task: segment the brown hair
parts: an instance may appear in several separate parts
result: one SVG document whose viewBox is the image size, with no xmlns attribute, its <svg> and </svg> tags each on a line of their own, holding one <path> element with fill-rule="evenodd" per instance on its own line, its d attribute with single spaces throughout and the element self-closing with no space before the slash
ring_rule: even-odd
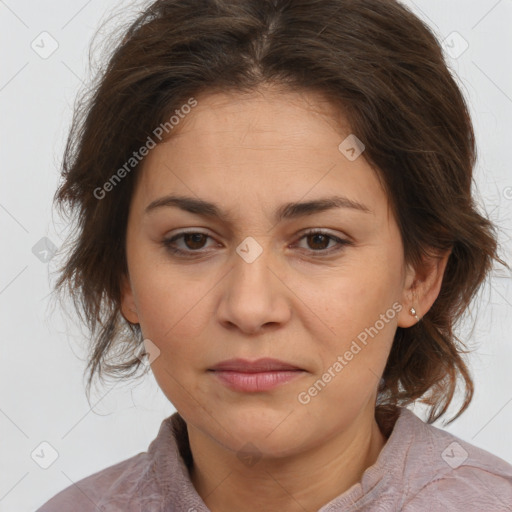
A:
<svg viewBox="0 0 512 512">
<path fill-rule="evenodd" d="M 410 329 L 398 328 L 384 374 L 377 402 L 378 414 L 420 399 L 429 406 L 429 422 L 445 414 L 461 377 L 465 390 L 463 403 L 455 419 L 469 406 L 474 385 L 462 356 L 466 351 L 453 331 L 496 260 L 505 264 L 497 255 L 497 239 L 494 226 L 478 212 L 471 191 L 476 154 L 474 132 L 465 100 L 445 63 L 441 47 L 428 26 L 395 0 L 156 0 L 127 29 L 92 88 L 76 108 L 64 156 L 61 184 L 54 202 L 73 217 L 75 229 L 68 257 L 60 270 L 56 290 L 70 292 L 77 310 L 91 331 L 88 390 L 95 375 L 133 376 L 141 363 L 132 351 L 142 342 L 140 326 L 128 323 L 120 313 L 121 279 L 127 272 L 125 249 L 126 221 L 139 164 L 99 200 L 96 193 L 127 161 L 172 114 L 194 96 L 216 90 L 246 92 L 271 83 L 293 90 L 309 90 L 323 93 L 344 113 L 354 134 L 366 144 L 365 159 L 374 166 L 385 187 L 402 236 L 405 261 L 419 268 L 425 255 L 451 249 L 440 294 L 424 318 Z"/>
</svg>

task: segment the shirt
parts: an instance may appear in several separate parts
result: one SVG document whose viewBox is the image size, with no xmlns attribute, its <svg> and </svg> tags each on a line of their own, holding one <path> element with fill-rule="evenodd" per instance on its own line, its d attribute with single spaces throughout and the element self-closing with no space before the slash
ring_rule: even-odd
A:
<svg viewBox="0 0 512 512">
<path fill-rule="evenodd" d="M 476 512 L 512 512 L 512 466 L 497 456 L 474 446 L 445 431 L 424 422 L 409 409 L 397 408 L 397 418 L 388 430 L 389 436 L 375 463 L 364 471 L 360 481 L 320 508 L 318 512 L 354 512 L 358 511 L 377 512 L 449 512 L 453 511 Z M 157 437 L 150 443 L 148 450 L 97 472 L 66 488 L 40 507 L 36 512 L 207 512 L 209 510 L 193 486 L 189 473 L 192 460 L 186 424 L 183 418 L 176 412 L 161 423 Z"/>
</svg>

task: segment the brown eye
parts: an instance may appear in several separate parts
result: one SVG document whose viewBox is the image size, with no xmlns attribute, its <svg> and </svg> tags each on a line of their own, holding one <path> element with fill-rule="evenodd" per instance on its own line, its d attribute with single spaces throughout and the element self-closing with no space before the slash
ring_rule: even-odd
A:
<svg viewBox="0 0 512 512">
<path fill-rule="evenodd" d="M 201 233 L 187 233 L 183 235 L 184 244 L 185 243 L 187 248 L 194 250 L 201 249 L 204 245 L 208 236 Z"/>
<path fill-rule="evenodd" d="M 177 255 L 190 256 L 199 256 L 207 242 L 211 237 L 205 233 L 193 231 L 189 232 L 182 232 L 162 241 L 162 245 L 170 252 Z"/>
<path fill-rule="evenodd" d="M 310 234 L 306 236 L 308 243 L 309 247 L 315 250 L 320 250 L 328 248 L 329 242 L 333 239 L 329 236 L 322 234 L 316 233 L 314 234 Z"/>
<path fill-rule="evenodd" d="M 314 256 L 330 255 L 329 254 L 343 250 L 347 246 L 352 245 L 351 241 L 337 237 L 326 232 L 317 230 L 313 230 L 305 233 L 300 239 L 306 241 L 306 247 L 300 247 Z M 332 241 L 334 244 L 329 245 Z"/>
</svg>

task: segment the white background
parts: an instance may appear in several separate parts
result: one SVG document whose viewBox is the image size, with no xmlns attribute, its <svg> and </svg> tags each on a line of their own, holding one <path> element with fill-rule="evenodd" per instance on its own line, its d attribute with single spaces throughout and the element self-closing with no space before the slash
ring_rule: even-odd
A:
<svg viewBox="0 0 512 512">
<path fill-rule="evenodd" d="M 45 236 L 59 248 L 64 240 L 64 222 L 52 213 L 51 201 L 58 183 L 59 166 L 76 93 L 88 76 L 87 57 L 92 35 L 111 10 L 122 4 L 110 0 L 52 1 L 0 0 L 1 73 L 0 78 L 1 161 L 0 218 L 2 232 L 0 286 L 1 353 L 0 362 L 0 511 L 28 512 L 36 509 L 57 492 L 84 477 L 145 450 L 158 431 L 161 421 L 175 411 L 150 376 L 134 383 L 119 383 L 92 396 L 91 408 L 84 395 L 85 335 L 58 310 L 49 308 L 53 262 L 43 264 L 31 250 Z M 431 26 L 441 41 L 447 39 L 458 54 L 467 40 L 468 49 L 458 57 L 449 61 L 470 104 L 479 143 L 479 162 L 476 175 L 479 200 L 501 229 L 502 254 L 510 262 L 512 214 L 512 174 L 510 167 L 512 124 L 512 0 L 417 0 L 404 2 Z M 473 309 L 476 325 L 465 323 L 463 338 L 474 350 L 470 359 L 477 391 L 469 411 L 445 429 L 493 453 L 512 463 L 510 427 L 512 423 L 512 275 L 497 270 Z M 51 444 L 60 455 L 48 469 L 41 469 L 30 456 L 43 440 Z M 44 59 L 31 48 L 32 41 L 51 50 L 51 38 L 39 35 L 46 30 L 59 45 L 53 54 Z M 126 17 L 134 10 L 124 1 Z"/>
</svg>

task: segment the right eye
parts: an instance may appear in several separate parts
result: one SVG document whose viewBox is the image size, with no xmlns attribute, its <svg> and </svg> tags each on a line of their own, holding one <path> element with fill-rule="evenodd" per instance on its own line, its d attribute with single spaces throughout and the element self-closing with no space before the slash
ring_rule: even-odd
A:
<svg viewBox="0 0 512 512">
<path fill-rule="evenodd" d="M 186 231 L 174 235 L 170 238 L 164 239 L 161 243 L 172 253 L 178 255 L 196 255 L 193 253 L 200 253 L 200 249 L 202 249 L 207 239 L 212 238 L 205 233 L 196 231 Z M 177 247 L 176 241 L 182 239 L 186 247 Z"/>
</svg>

